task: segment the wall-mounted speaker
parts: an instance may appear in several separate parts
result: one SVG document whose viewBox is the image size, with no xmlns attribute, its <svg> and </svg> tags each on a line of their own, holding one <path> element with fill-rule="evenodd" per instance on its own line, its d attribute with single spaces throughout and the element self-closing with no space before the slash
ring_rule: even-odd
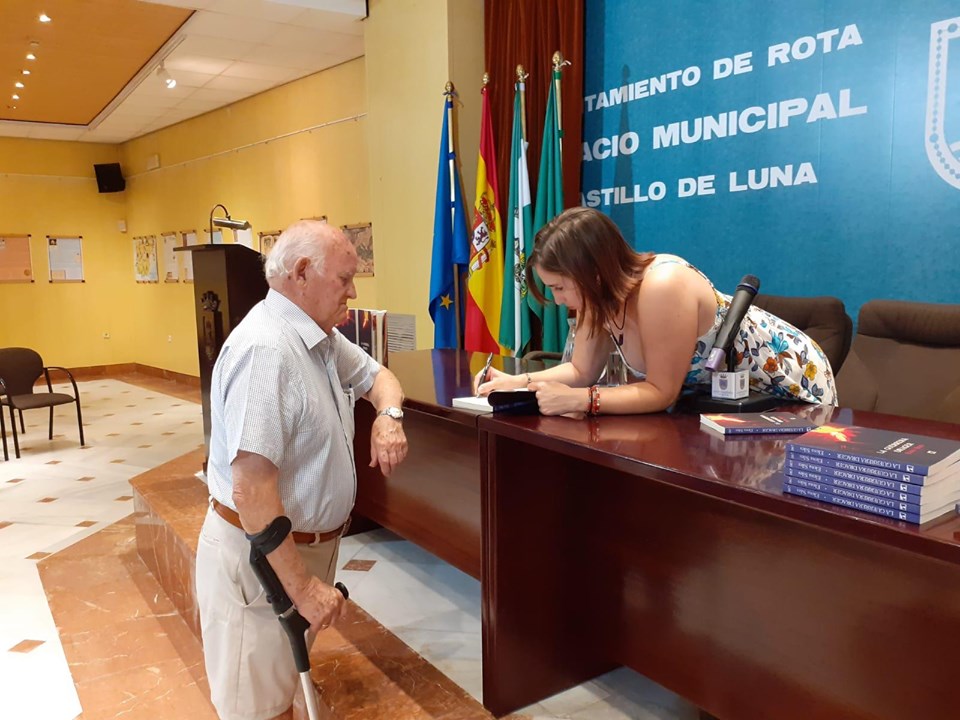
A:
<svg viewBox="0 0 960 720">
<path fill-rule="evenodd" d="M 122 174 L 120 163 L 107 163 L 105 164 L 95 164 L 94 169 L 96 176 L 99 193 L 105 193 L 120 192 L 125 190 L 125 180 Z"/>
</svg>

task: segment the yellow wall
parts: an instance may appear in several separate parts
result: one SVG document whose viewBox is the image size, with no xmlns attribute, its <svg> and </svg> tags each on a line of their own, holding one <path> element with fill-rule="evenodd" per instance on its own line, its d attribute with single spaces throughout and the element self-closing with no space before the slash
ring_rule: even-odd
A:
<svg viewBox="0 0 960 720">
<path fill-rule="evenodd" d="M 367 56 L 118 146 L 0 139 L 0 233 L 31 233 L 35 276 L 47 278 L 45 234 L 83 234 L 86 283 L 79 285 L 0 285 L 0 345 L 22 344 L 37 348 L 49 363 L 78 366 L 134 362 L 188 374 L 198 373 L 192 284 L 136 284 L 133 275 L 133 237 L 157 234 L 161 279 L 164 273 L 161 232 L 195 229 L 201 239 L 212 207 L 222 202 L 234 217 L 250 220 L 254 232 L 279 230 L 299 218 L 326 214 L 333 225 L 373 221 L 376 277 L 358 279 L 358 305 L 417 315 L 418 347 L 432 347 L 433 329 L 427 311 L 435 192 L 444 83 L 452 79 L 460 93 L 458 137 L 466 202 L 473 204 L 479 126 L 479 91 L 483 69 L 483 3 L 454 0 L 372 0 L 365 26 Z M 128 182 L 125 193 L 97 195 L 92 164 L 120 160 Z M 160 157 L 160 169 L 145 170 L 152 154 Z M 126 219 L 127 233 L 117 230 L 120 219 Z"/>
<path fill-rule="evenodd" d="M 124 217 L 124 194 L 98 194 L 92 165 L 118 161 L 117 146 L 107 145 L 0 138 L 0 234 L 29 234 L 34 284 L 0 284 L 0 346 L 25 346 L 37 349 L 49 365 L 82 366 L 120 362 L 114 340 L 104 340 L 101 335 L 126 325 L 126 310 L 120 294 L 127 288 L 122 278 L 132 277 L 129 241 L 118 230 L 117 221 Z M 49 284 L 46 235 L 83 236 L 83 257 L 86 282 Z"/>
<path fill-rule="evenodd" d="M 479 93 L 483 72 L 483 3 L 442 0 L 426 3 L 415 0 L 372 0 L 365 31 L 369 125 L 371 204 L 377 262 L 390 270 L 377 276 L 377 291 L 380 308 L 417 315 L 417 343 L 420 348 L 433 347 L 433 326 L 427 311 L 434 212 L 445 82 L 452 81 L 460 94 L 458 155 L 460 159 L 466 202 L 472 207 L 479 137 Z"/>
<path fill-rule="evenodd" d="M 249 220 L 254 232 L 280 230 L 299 218 L 326 215 L 330 223 L 340 225 L 369 221 L 365 104 L 363 59 L 359 59 L 123 144 L 120 160 L 128 176 L 127 195 L 128 236 L 195 229 L 201 239 L 209 223 L 209 212 L 218 202 L 226 206 L 233 217 Z M 138 350 L 137 362 L 190 374 L 198 374 L 193 285 L 136 285 L 131 282 L 128 292 L 129 311 L 142 320 L 129 328 Z M 359 306 L 377 306 L 374 278 L 357 278 Z M 148 156 L 160 156 L 160 169 L 145 171 Z M 308 132 L 298 131 L 326 124 Z M 224 231 L 228 241 L 233 233 Z"/>
</svg>

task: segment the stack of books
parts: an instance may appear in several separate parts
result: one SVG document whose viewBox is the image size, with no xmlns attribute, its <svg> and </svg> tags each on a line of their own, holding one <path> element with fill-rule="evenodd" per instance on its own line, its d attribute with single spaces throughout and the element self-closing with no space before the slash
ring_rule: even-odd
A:
<svg viewBox="0 0 960 720">
<path fill-rule="evenodd" d="M 827 424 L 807 433 L 787 443 L 784 470 L 784 492 L 916 524 L 924 523 L 948 512 L 955 512 L 960 498 L 960 441 L 869 428 Z"/>
</svg>

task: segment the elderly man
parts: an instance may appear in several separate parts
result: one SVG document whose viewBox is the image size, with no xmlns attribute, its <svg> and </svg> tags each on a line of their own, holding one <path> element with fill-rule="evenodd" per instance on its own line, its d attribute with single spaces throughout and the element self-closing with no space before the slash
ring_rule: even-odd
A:
<svg viewBox="0 0 960 720">
<path fill-rule="evenodd" d="M 371 434 L 371 464 L 387 475 L 406 457 L 407 444 L 402 425 L 402 391 L 397 378 L 333 329 L 345 316 L 348 300 L 356 297 L 354 281 L 357 265 L 355 249 L 338 229 L 316 221 L 300 221 L 283 232 L 266 260 L 265 272 L 270 288 L 266 298 L 253 308 L 226 340 L 213 371 L 211 390 L 212 428 L 207 471 L 211 502 L 200 535 L 196 566 L 198 596 L 206 669 L 213 703 L 222 720 L 263 720 L 289 717 L 297 682 L 290 646 L 249 564 L 250 543 L 244 535 L 261 533 L 280 516 L 289 516 L 293 530 L 267 557 L 289 596 L 314 632 L 332 625 L 344 612 L 345 602 L 333 585 L 340 538 L 347 526 L 357 487 L 353 450 L 355 397 L 367 398 L 378 410 Z"/>
</svg>

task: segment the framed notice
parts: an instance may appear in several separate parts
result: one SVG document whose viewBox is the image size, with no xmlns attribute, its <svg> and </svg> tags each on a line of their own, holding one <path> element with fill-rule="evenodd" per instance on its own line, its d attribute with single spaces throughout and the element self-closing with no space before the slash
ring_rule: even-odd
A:
<svg viewBox="0 0 960 720">
<path fill-rule="evenodd" d="M 10 283 L 19 282 L 34 282 L 33 278 L 29 241 L 30 235 L 0 235 L 0 282 Z"/>
<path fill-rule="evenodd" d="M 268 254 L 272 249 L 280 235 L 281 231 L 277 230 L 278 231 L 262 232 L 259 233 L 260 245 L 260 252 L 263 257 L 266 258 Z"/>
<path fill-rule="evenodd" d="M 342 230 L 355 248 L 359 258 L 357 276 L 374 276 L 374 258 L 372 236 L 372 223 L 364 223 L 366 224 L 348 225 L 342 226 Z"/>
<path fill-rule="evenodd" d="M 82 253 L 82 236 L 47 236 L 49 269 L 49 282 L 84 282 L 84 275 Z"/>
<path fill-rule="evenodd" d="M 183 282 L 191 284 L 194 280 L 192 256 L 192 252 L 181 252 L 177 254 L 182 264 L 182 274 Z M 181 231 L 181 247 L 191 246 L 197 244 L 197 234 L 195 230 Z"/>
<path fill-rule="evenodd" d="M 178 242 L 177 234 L 173 231 L 169 232 L 161 233 L 161 238 L 163 250 L 164 264 L 164 283 L 175 283 L 180 281 L 180 270 L 177 255 L 174 250 Z"/>
<path fill-rule="evenodd" d="M 156 236 L 149 236 L 137 237 L 133 238 L 135 280 L 139 283 L 155 283 L 159 281 Z"/>
</svg>

